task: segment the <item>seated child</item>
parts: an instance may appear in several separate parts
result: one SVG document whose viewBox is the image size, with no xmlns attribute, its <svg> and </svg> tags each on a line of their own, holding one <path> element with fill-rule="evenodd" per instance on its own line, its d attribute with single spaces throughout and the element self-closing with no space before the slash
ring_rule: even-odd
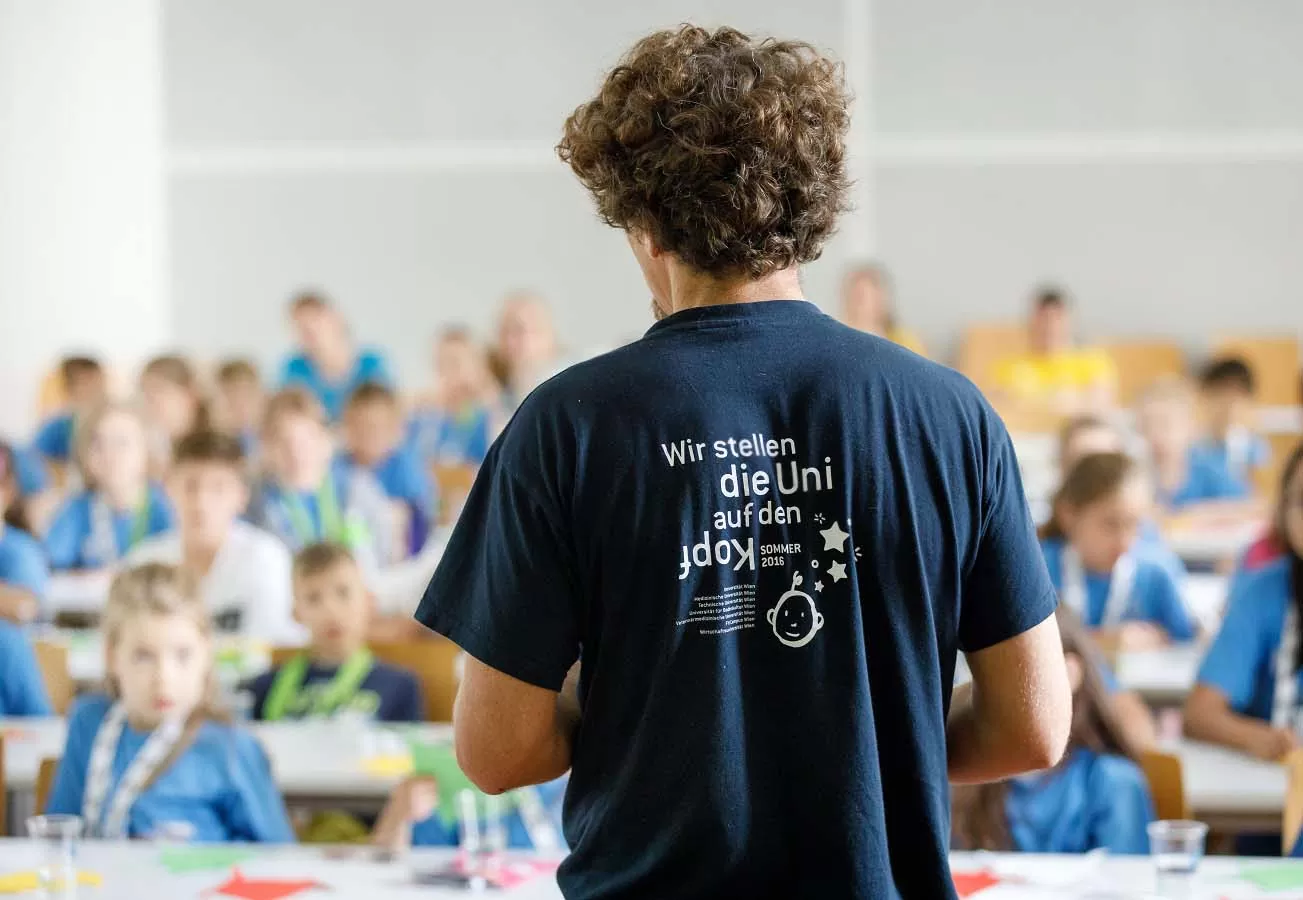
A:
<svg viewBox="0 0 1303 900">
<path fill-rule="evenodd" d="M 0 442 L 0 559 L 0 619 L 26 624 L 37 616 L 48 585 L 49 572 L 42 546 L 28 531 L 16 471 L 16 459 L 13 448 Z"/>
<path fill-rule="evenodd" d="M 329 541 L 347 546 L 368 573 L 396 559 L 393 512 L 382 488 L 370 473 L 334 461 L 334 447 L 322 407 L 313 395 L 300 388 L 288 388 L 269 398 L 261 434 L 265 476 L 255 488 L 248 515 L 251 521 L 279 536 L 293 552 L 316 542 Z"/>
<path fill-rule="evenodd" d="M 357 387 L 368 382 L 394 384 L 389 363 L 379 349 L 356 346 L 343 314 L 322 294 L 305 291 L 294 298 L 289 307 L 290 319 L 298 338 L 299 350 L 285 361 L 280 377 L 279 388 L 300 387 L 316 398 L 329 422 L 334 423 L 341 417 L 346 400 Z"/>
<path fill-rule="evenodd" d="M 161 478 L 170 461 L 173 444 L 185 434 L 208 427 L 209 416 L 207 402 L 197 373 L 193 365 L 183 357 L 176 355 L 163 355 L 151 359 L 142 370 L 139 381 L 139 389 L 144 402 L 145 421 L 148 429 L 151 472 Z"/>
<path fill-rule="evenodd" d="M 214 655 L 207 612 L 202 602 L 184 589 L 182 575 L 171 567 L 151 563 L 116 575 L 103 616 L 108 694 L 80 697 L 69 714 L 67 740 L 47 806 L 48 814 L 81 814 L 87 837 L 111 839 L 163 837 L 208 842 L 238 841 L 293 842 L 295 838 L 264 751 L 250 734 L 224 722 L 215 707 Z"/>
<path fill-rule="evenodd" d="M 215 425 L 222 431 L 235 437 L 240 441 L 246 460 L 256 460 L 258 449 L 258 432 L 265 405 L 265 396 L 259 372 L 255 364 L 248 359 L 230 359 L 219 365 L 216 378 L 217 388 L 215 415 Z"/>
<path fill-rule="evenodd" d="M 411 846 L 435 846 L 456 847 L 461 843 L 459 822 L 446 820 L 440 813 L 440 787 L 435 777 L 418 775 L 408 777 L 392 793 L 372 833 L 372 843 L 399 853 Z M 508 848 L 550 852 L 566 849 L 560 819 L 568 775 L 550 782 L 514 791 L 504 797 Z"/>
<path fill-rule="evenodd" d="M 1182 601 L 1177 583 L 1167 568 L 1136 550 L 1140 525 L 1148 507 L 1149 487 L 1137 463 L 1121 453 L 1090 454 L 1076 462 L 1055 497 L 1051 519 L 1042 530 L 1042 547 L 1051 576 L 1063 603 L 1081 616 L 1086 626 L 1117 638 L 1125 649 L 1143 649 L 1174 641 L 1193 640 L 1197 626 Z"/>
<path fill-rule="evenodd" d="M 34 449 L 47 461 L 59 464 L 66 464 L 73 461 L 75 432 L 78 419 L 91 413 L 107 402 L 107 381 L 101 364 L 94 358 L 82 356 L 69 356 L 60 362 L 60 377 L 67 402 L 65 409 L 41 425 L 33 442 Z"/>
<path fill-rule="evenodd" d="M 1146 777 L 1136 762 L 1139 750 L 1130 745 L 1119 728 L 1107 699 L 1098 660 L 1081 626 L 1072 613 L 1061 605 L 1056 613 L 1073 692 L 1073 715 L 1067 750 L 1062 761 L 1052 769 L 999 783 L 954 788 L 953 844 L 957 849 L 1079 854 L 1103 847 L 1113 853 L 1143 854 L 1148 852 L 1147 825 L 1156 818 Z"/>
<path fill-rule="evenodd" d="M 480 466 L 499 427 L 491 399 L 496 393 L 496 386 L 488 365 L 487 355 L 465 328 L 455 327 L 444 330 L 438 338 L 435 363 L 438 386 L 431 401 L 415 411 L 409 424 L 409 442 L 424 463 Z"/>
<path fill-rule="evenodd" d="M 1208 434 L 1197 446 L 1198 450 L 1227 472 L 1249 493 L 1254 489 L 1254 474 L 1270 463 L 1271 449 L 1265 438 L 1252 432 L 1249 427 L 1252 419 L 1255 384 L 1253 373 L 1242 359 L 1226 358 L 1211 362 L 1202 373 L 1201 388 Z"/>
<path fill-rule="evenodd" d="M 0 717 L 41 716 L 53 716 L 42 674 L 32 647 L 22 629 L 7 621 L 0 620 Z"/>
<path fill-rule="evenodd" d="M 348 465 L 370 472 L 397 507 L 400 537 L 408 555 L 420 552 L 435 520 L 436 492 L 428 471 L 418 456 L 404 444 L 403 421 L 398 399 L 391 389 L 381 384 L 368 383 L 359 387 L 349 399 L 344 412 L 343 426 Z"/>
<path fill-rule="evenodd" d="M 165 486 L 177 515 L 178 529 L 147 539 L 135 547 L 126 558 L 129 565 L 153 562 L 176 566 L 204 601 L 219 630 L 251 636 L 272 643 L 296 642 L 302 636 L 292 617 L 290 554 L 282 540 L 240 519 L 249 497 L 242 451 L 235 437 L 211 431 L 198 431 L 179 439 Z"/>
<path fill-rule="evenodd" d="M 1279 760 L 1299 744 L 1299 730 L 1303 723 L 1299 711 L 1303 674 L 1300 670 L 1300 630 L 1303 626 L 1298 610 L 1303 582 L 1303 445 L 1298 446 L 1286 463 L 1278 502 L 1276 526 L 1281 554 L 1254 566 L 1241 568 L 1234 577 L 1224 621 L 1200 668 L 1195 688 L 1187 699 L 1184 716 L 1185 730 L 1191 737 L 1227 746 L 1263 759 Z"/>
<path fill-rule="evenodd" d="M 57 511 L 45 537 L 45 549 L 53 571 L 96 570 L 113 566 L 145 538 L 171 530 L 174 516 L 161 489 L 149 482 L 145 425 L 139 415 L 129 406 L 110 404 L 89 415 L 79 429 L 77 457 L 85 489 L 70 497 Z"/>
<path fill-rule="evenodd" d="M 1209 508 L 1206 504 L 1219 502 L 1229 510 L 1241 505 L 1226 501 L 1245 501 L 1250 493 L 1216 459 L 1195 450 L 1195 411 L 1193 394 L 1182 381 L 1165 379 L 1154 384 L 1141 399 L 1137 414 L 1137 425 L 1147 445 L 1159 504 L 1167 512 L 1198 511 L 1199 507 Z"/>
<path fill-rule="evenodd" d="M 1074 347 L 1071 316 L 1067 295 L 1055 288 L 1043 288 L 1034 297 L 1029 321 L 1028 352 L 1004 359 L 997 364 L 995 375 L 998 391 L 1010 400 L 1030 407 L 1064 415 L 1104 412 L 1115 405 L 1118 378 L 1115 363 L 1103 350 Z"/>
<path fill-rule="evenodd" d="M 294 558 L 294 615 L 311 633 L 308 647 L 278 667 L 254 679 L 249 686 L 254 698 L 253 717 L 259 720 L 322 718 L 346 712 L 385 722 L 418 722 L 424 719 L 424 705 L 418 680 L 411 673 L 376 660 L 365 645 L 372 614 L 372 603 L 358 566 L 347 550 L 338 544 L 319 543 L 306 546 Z"/>
</svg>

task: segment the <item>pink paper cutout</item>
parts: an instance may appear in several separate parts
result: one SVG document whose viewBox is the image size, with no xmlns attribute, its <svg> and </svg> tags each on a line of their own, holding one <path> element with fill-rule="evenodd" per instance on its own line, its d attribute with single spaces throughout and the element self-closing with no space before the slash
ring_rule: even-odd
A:
<svg viewBox="0 0 1303 900">
<path fill-rule="evenodd" d="M 232 874 L 228 881 L 206 892 L 204 896 L 218 895 L 246 900 L 281 900 L 309 890 L 320 889 L 328 889 L 326 884 L 313 880 L 271 879 L 246 879 L 238 868 L 232 870 Z"/>
<path fill-rule="evenodd" d="M 968 897 L 1001 883 L 1001 879 L 987 869 L 978 872 L 966 873 L 952 873 L 952 878 L 958 895 L 962 898 Z"/>
</svg>

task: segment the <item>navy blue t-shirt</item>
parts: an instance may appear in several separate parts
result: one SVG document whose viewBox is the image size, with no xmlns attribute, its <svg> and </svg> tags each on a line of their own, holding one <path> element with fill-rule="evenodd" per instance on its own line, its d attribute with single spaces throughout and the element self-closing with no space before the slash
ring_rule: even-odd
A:
<svg viewBox="0 0 1303 900">
<path fill-rule="evenodd" d="M 348 710 L 369 715 L 375 722 L 421 722 L 424 718 L 424 705 L 420 685 L 415 675 L 403 669 L 375 661 L 353 698 L 346 706 Z M 302 691 L 296 701 L 291 701 L 286 713 L 286 719 L 304 718 L 308 713 L 310 702 L 316 693 L 325 689 L 337 673 L 338 667 L 328 667 L 310 663 L 305 674 Z M 264 718 L 263 709 L 269 692 L 280 667 L 276 667 L 249 682 L 248 688 L 253 695 L 253 718 L 260 721 Z"/>
<path fill-rule="evenodd" d="M 565 837 L 572 851 L 558 875 L 567 898 L 842 898 L 951 897 L 945 725 L 958 650 L 978 650 L 1016 636 L 1051 616 L 1055 603 L 1007 432 L 970 381 L 886 341 L 845 327 L 804 301 L 774 301 L 686 310 L 657 323 L 639 342 L 564 371 L 533 392 L 491 449 L 416 616 L 490 667 L 555 691 L 579 656 L 581 717 L 564 811 Z"/>
</svg>

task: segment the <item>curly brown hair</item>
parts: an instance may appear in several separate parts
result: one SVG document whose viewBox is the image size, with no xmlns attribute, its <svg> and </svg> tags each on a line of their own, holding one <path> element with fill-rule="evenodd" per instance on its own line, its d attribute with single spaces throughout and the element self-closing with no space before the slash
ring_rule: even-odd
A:
<svg viewBox="0 0 1303 900">
<path fill-rule="evenodd" d="M 696 270 L 717 277 L 758 277 L 818 258 L 840 212 L 846 209 L 849 181 L 845 171 L 845 138 L 849 123 L 848 96 L 841 66 L 803 42 L 753 38 L 729 27 L 712 31 L 686 24 L 675 30 L 658 31 L 640 40 L 608 75 L 597 95 L 569 116 L 557 151 L 595 197 L 601 218 L 612 227 L 645 232 L 660 247 Z"/>
</svg>

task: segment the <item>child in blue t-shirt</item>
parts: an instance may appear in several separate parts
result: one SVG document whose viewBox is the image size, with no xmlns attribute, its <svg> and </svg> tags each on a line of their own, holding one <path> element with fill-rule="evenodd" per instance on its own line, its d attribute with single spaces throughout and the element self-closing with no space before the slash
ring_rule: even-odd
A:
<svg viewBox="0 0 1303 900">
<path fill-rule="evenodd" d="M 1299 668 L 1303 622 L 1298 613 L 1303 585 L 1303 445 L 1298 446 L 1284 466 L 1275 527 L 1283 553 L 1255 566 L 1242 566 L 1233 579 L 1226 613 L 1220 630 L 1205 657 L 1185 709 L 1185 727 L 1189 736 L 1230 747 L 1268 760 L 1278 760 L 1299 744 L 1300 702 L 1303 698 L 1303 672 Z"/>
<path fill-rule="evenodd" d="M 1153 472 L 1155 492 L 1161 507 L 1168 512 L 1224 511 L 1229 513 L 1241 510 L 1251 494 L 1217 459 L 1201 451 L 1195 446 L 1196 426 L 1194 395 L 1183 382 L 1165 380 L 1154 385 L 1143 397 L 1137 412 L 1137 425 L 1147 445 Z"/>
<path fill-rule="evenodd" d="M 131 407 L 115 404 L 102 407 L 84 420 L 84 444 L 78 455 L 85 489 L 67 499 L 56 513 L 45 537 L 45 548 L 53 571 L 98 570 L 114 565 L 145 538 L 171 530 L 174 516 L 161 488 L 149 482 L 147 438 L 143 420 Z"/>
<path fill-rule="evenodd" d="M 460 824 L 440 813 L 440 785 L 433 776 L 411 776 L 394 790 L 373 831 L 372 843 L 397 851 L 413 846 L 459 846 L 461 837 Z M 507 845 L 508 849 L 531 849 L 543 852 L 564 852 L 565 846 L 561 823 L 561 811 L 568 778 L 564 777 L 550 782 L 514 791 L 504 798 Z"/>
<path fill-rule="evenodd" d="M 9 445 L 0 442 L 0 619 L 23 623 L 35 618 L 45 597 L 49 576 L 48 565 L 39 542 L 29 534 L 17 470 L 16 454 Z"/>
<path fill-rule="evenodd" d="M 259 370 L 251 360 L 237 358 L 224 361 L 217 367 L 216 382 L 215 426 L 221 431 L 237 438 L 240 442 L 246 461 L 253 465 L 258 458 L 260 425 L 263 417 L 266 399 Z"/>
<path fill-rule="evenodd" d="M 320 402 L 302 388 L 289 388 L 274 395 L 268 401 L 262 436 L 262 451 L 265 476 L 256 487 L 249 509 L 250 521 L 277 535 L 294 551 L 324 540 L 345 545 L 368 573 L 400 557 L 396 516 L 383 490 L 370 472 L 335 461 L 333 443 Z"/>
<path fill-rule="evenodd" d="M 406 524 L 404 545 L 408 554 L 415 554 L 421 549 L 436 519 L 436 491 L 429 473 L 419 456 L 404 443 L 402 414 L 397 397 L 391 389 L 380 384 L 368 383 L 359 387 L 349 399 L 344 415 L 345 460 L 350 466 L 362 469 L 374 476 L 394 505 L 399 519 Z"/>
<path fill-rule="evenodd" d="M 308 648 L 251 682 L 254 718 L 261 720 L 323 718 L 348 713 L 383 722 L 419 722 L 425 717 L 420 684 L 412 673 L 376 660 L 365 645 L 372 616 L 372 602 L 357 564 L 346 549 L 337 544 L 321 543 L 308 546 L 296 555 L 293 568 L 295 618 L 311 632 Z"/>
<path fill-rule="evenodd" d="M 392 385 L 394 381 L 387 360 L 378 350 L 355 347 L 343 317 L 324 297 L 314 293 L 305 293 L 295 298 L 290 305 L 290 315 L 302 350 L 285 361 L 279 384 L 279 388 L 301 387 L 317 398 L 330 422 L 338 422 L 348 398 L 361 384 L 372 383 Z"/>
<path fill-rule="evenodd" d="M 211 701 L 215 690 L 211 620 L 201 600 L 188 590 L 175 567 L 149 564 L 120 573 L 114 580 L 104 612 L 103 625 L 106 649 L 107 695 L 81 697 L 69 714 L 67 740 L 47 806 L 48 813 L 81 815 L 88 837 L 109 839 L 158 837 L 170 840 L 292 842 L 295 838 L 264 751 L 250 734 L 226 723 Z"/>
<path fill-rule="evenodd" d="M 1148 852 L 1147 825 L 1156 818 L 1147 779 L 1136 761 L 1140 748 L 1132 746 L 1118 726 L 1107 696 L 1102 669 L 1078 620 L 1062 605 L 1056 613 L 1073 691 L 1073 720 L 1067 750 L 1061 762 L 1051 770 L 1022 776 L 1007 782 L 954 789 L 953 844 L 957 849 L 1059 853 L 1082 853 L 1101 848 L 1117 853 L 1143 854 Z"/>
<path fill-rule="evenodd" d="M 431 402 L 414 411 L 408 426 L 408 441 L 424 463 L 452 466 L 480 466 L 498 429 L 497 405 L 492 401 L 498 392 L 489 367 L 486 353 L 465 328 L 453 327 L 444 330 L 439 336 L 436 351 L 437 388 Z"/>
<path fill-rule="evenodd" d="M 58 413 L 41 424 L 33 441 L 33 448 L 48 462 L 64 465 L 74 461 L 74 434 L 78 420 L 92 412 L 107 400 L 107 382 L 103 368 L 98 360 L 85 356 L 69 356 L 60 361 L 59 375 L 66 401 L 65 407 Z"/>
<path fill-rule="evenodd" d="M 1123 453 L 1100 453 L 1081 458 L 1071 469 L 1056 496 L 1051 520 L 1042 530 L 1042 547 L 1050 575 L 1063 603 L 1078 614 L 1089 629 L 1115 634 L 1122 646 L 1132 650 L 1195 638 L 1197 627 L 1181 598 L 1179 586 L 1167 568 L 1137 550 L 1139 529 L 1148 505 L 1149 487 L 1138 465 Z"/>
<path fill-rule="evenodd" d="M 1254 489 L 1254 475 L 1269 464 L 1271 453 L 1270 446 L 1264 437 L 1250 430 L 1254 404 L 1255 380 L 1252 371 L 1242 359 L 1232 357 L 1215 360 L 1206 367 L 1200 380 L 1207 434 L 1197 445 L 1197 450 L 1213 464 L 1226 471 L 1247 492 L 1252 493 Z"/>
<path fill-rule="evenodd" d="M 0 717 L 39 716 L 53 715 L 41 671 L 31 645 L 22 630 L 14 624 L 0 619 Z"/>
</svg>

